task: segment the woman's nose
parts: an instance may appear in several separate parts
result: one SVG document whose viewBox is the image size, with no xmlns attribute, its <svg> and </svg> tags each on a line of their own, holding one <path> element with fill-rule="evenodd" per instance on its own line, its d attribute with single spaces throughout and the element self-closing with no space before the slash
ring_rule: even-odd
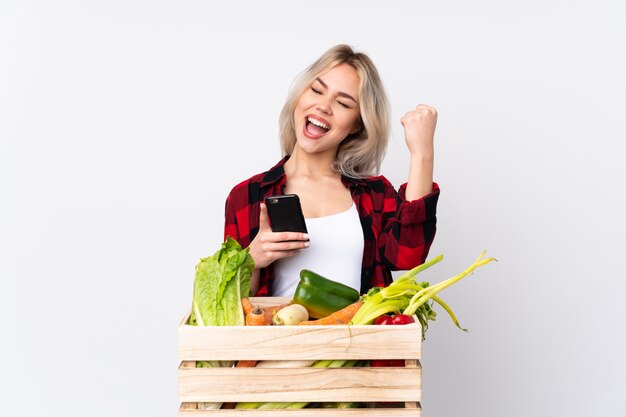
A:
<svg viewBox="0 0 626 417">
<path fill-rule="evenodd" d="M 319 101 L 317 106 L 318 110 L 324 113 L 328 114 L 332 114 L 332 111 L 331 102 L 330 98 L 322 97 L 321 97 Z"/>
</svg>

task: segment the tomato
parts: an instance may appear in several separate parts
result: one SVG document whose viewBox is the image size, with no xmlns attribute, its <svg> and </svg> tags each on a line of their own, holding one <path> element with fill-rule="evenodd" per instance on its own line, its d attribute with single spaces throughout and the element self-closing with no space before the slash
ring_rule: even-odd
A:
<svg viewBox="0 0 626 417">
<path fill-rule="evenodd" d="M 414 321 L 413 317 L 408 315 L 403 314 L 399 314 L 394 316 L 393 316 L 391 324 L 396 325 L 403 325 L 407 324 L 414 323 Z"/>
<path fill-rule="evenodd" d="M 398 314 L 393 316 L 387 315 L 382 315 L 376 318 L 373 325 L 402 325 L 407 324 L 414 323 L 414 320 L 412 316 L 402 314 Z"/>
<path fill-rule="evenodd" d="M 373 367 L 404 367 L 405 365 L 405 360 L 399 360 L 395 359 L 393 360 L 371 360 L 370 362 L 370 366 Z"/>
<path fill-rule="evenodd" d="M 393 319 L 391 316 L 387 315 L 382 315 L 378 317 L 377 317 L 374 322 L 374 325 L 389 325 L 393 324 Z"/>
</svg>

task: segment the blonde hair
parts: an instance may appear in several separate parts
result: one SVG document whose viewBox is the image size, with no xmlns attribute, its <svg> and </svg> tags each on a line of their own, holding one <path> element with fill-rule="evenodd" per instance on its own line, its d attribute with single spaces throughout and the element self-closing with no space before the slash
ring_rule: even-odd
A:
<svg viewBox="0 0 626 417">
<path fill-rule="evenodd" d="M 348 135 L 339 146 L 333 168 L 342 174 L 354 178 L 361 178 L 378 174 L 387 146 L 389 131 L 389 106 L 382 82 L 376 68 L 370 58 L 363 53 L 357 52 L 350 46 L 340 44 L 328 50 L 296 79 L 290 90 L 280 115 L 279 123 L 280 131 L 280 139 L 283 155 L 288 155 L 292 153 L 296 143 L 296 138 L 294 122 L 294 111 L 300 97 L 316 78 L 336 66 L 342 64 L 349 64 L 355 69 L 360 78 L 359 93 L 359 104 L 361 129 L 356 133 Z"/>
</svg>

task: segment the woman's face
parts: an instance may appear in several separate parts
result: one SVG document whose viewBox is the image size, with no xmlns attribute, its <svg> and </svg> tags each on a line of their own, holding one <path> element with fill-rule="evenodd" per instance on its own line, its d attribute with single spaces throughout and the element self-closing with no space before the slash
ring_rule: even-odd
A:
<svg viewBox="0 0 626 417">
<path fill-rule="evenodd" d="M 330 153 L 335 154 L 340 144 L 349 134 L 357 132 L 360 128 L 359 94 L 359 76 L 354 68 L 347 64 L 339 64 L 317 78 L 312 83 L 299 98 L 294 111 L 294 123 L 297 142 L 296 146 L 308 153 Z"/>
</svg>

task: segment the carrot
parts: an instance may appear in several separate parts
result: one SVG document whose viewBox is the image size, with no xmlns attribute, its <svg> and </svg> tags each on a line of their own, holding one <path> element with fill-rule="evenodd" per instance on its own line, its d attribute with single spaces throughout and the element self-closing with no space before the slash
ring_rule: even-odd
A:
<svg viewBox="0 0 626 417">
<path fill-rule="evenodd" d="M 273 322 L 273 318 L 274 314 L 279 311 L 290 304 L 283 304 L 275 306 L 259 307 L 255 307 L 249 299 L 250 298 L 242 298 L 241 301 L 245 316 L 246 316 L 246 325 L 271 325 Z"/>
<path fill-rule="evenodd" d="M 243 310 L 244 310 L 244 314 L 247 315 L 254 310 L 254 307 L 249 298 L 243 298 L 241 299 Z"/>
<path fill-rule="evenodd" d="M 240 360 L 236 363 L 236 367 L 255 367 L 257 363 L 257 361 L 255 360 Z"/>
<path fill-rule="evenodd" d="M 284 308 L 288 306 L 290 304 L 280 304 L 282 305 L 275 306 L 263 307 L 262 309 L 264 312 L 266 316 L 267 324 L 273 324 L 273 316 L 279 311 Z"/>
<path fill-rule="evenodd" d="M 257 307 L 252 311 L 245 316 L 245 323 L 247 326 L 266 325 L 271 324 L 271 320 L 270 322 L 267 321 L 266 314 L 261 308 Z"/>
<path fill-rule="evenodd" d="M 306 321 L 299 323 L 299 325 L 347 325 L 362 305 L 362 301 L 358 301 L 346 307 L 318 320 Z"/>
</svg>

